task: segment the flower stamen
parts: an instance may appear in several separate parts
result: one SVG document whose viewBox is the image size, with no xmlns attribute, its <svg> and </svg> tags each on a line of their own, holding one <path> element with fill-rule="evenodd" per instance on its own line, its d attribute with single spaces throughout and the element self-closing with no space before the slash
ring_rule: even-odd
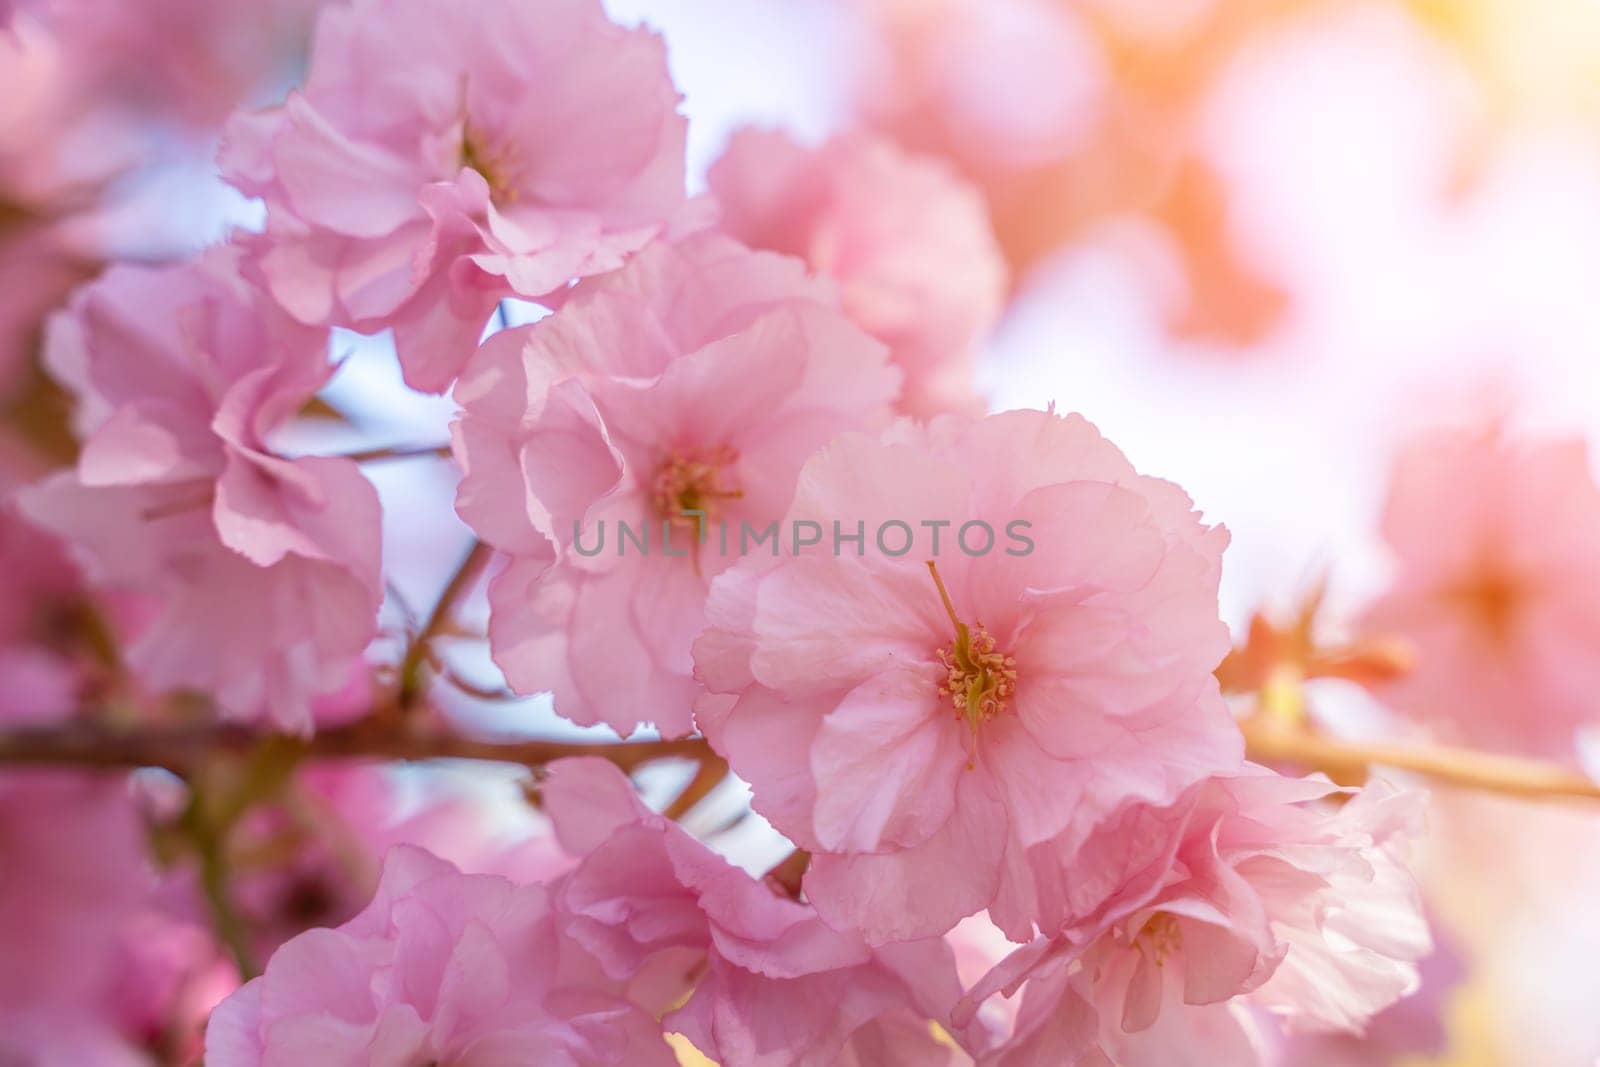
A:
<svg viewBox="0 0 1600 1067">
<path fill-rule="evenodd" d="M 1149 919 L 1134 938 L 1135 942 L 1142 942 L 1158 967 L 1164 965 L 1166 959 L 1182 947 L 1182 932 L 1175 917 L 1168 912 L 1158 912 Z"/>
<path fill-rule="evenodd" d="M 960 619 L 934 561 L 928 560 L 927 564 L 945 610 L 955 629 L 955 638 L 951 645 L 938 649 L 937 656 L 946 673 L 938 692 L 949 699 L 958 719 L 965 719 L 971 731 L 972 743 L 968 764 L 971 769 L 980 726 L 1003 711 L 1015 690 L 1017 675 L 1015 658 L 998 651 L 996 641 L 980 621 L 975 632 Z"/>
<path fill-rule="evenodd" d="M 694 563 L 697 574 L 699 570 L 698 549 L 720 501 L 743 498 L 743 490 L 727 484 L 727 471 L 737 462 L 738 454 L 726 444 L 714 448 L 686 453 L 673 452 L 658 468 L 652 482 L 652 504 L 658 516 L 677 526 L 696 529 Z"/>
</svg>

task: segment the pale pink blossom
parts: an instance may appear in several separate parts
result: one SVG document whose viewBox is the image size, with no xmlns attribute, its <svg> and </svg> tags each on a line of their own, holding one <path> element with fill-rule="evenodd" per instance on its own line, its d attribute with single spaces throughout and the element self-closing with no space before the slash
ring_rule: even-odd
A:
<svg viewBox="0 0 1600 1067">
<path fill-rule="evenodd" d="M 628 981 L 653 1012 L 669 1010 L 662 1023 L 715 1061 L 733 1067 L 830 1067 L 835 1064 L 932 1065 L 954 1062 L 955 1048 L 934 1038 L 930 1021 L 946 1025 L 960 990 L 953 954 L 937 939 L 871 949 L 858 935 L 837 932 L 822 923 L 814 912 L 732 866 L 671 821 L 643 806 L 620 771 L 598 759 L 568 759 L 553 764 L 541 794 L 560 842 L 581 860 L 553 889 L 571 937 L 590 952 L 612 978 Z"/>
<path fill-rule="evenodd" d="M 1269 1035 L 1252 1021 L 1251 1009 L 1264 1009 L 1293 1033 L 1357 1032 L 1378 1012 L 1418 988 L 1418 962 L 1432 947 L 1407 854 L 1420 828 L 1419 798 L 1374 782 L 1339 806 L 1340 791 L 1321 778 L 1294 779 L 1254 770 L 1197 784 L 1170 808 L 1136 807 L 1109 821 L 1080 847 L 1059 881 L 1081 916 L 1057 935 L 1019 949 L 974 987 L 955 1018 L 962 1019 L 994 991 L 1027 987 L 1013 1034 L 986 1062 L 1010 1066 L 1072 1034 L 1091 1064 L 1094 1049 L 1123 1067 L 1264 1063 Z"/>
<path fill-rule="evenodd" d="M 543 298 L 578 277 L 614 269 L 662 228 L 684 203 L 684 128 L 659 37 L 609 23 L 597 0 L 359 0 L 325 8 L 317 28 L 308 80 L 282 107 L 231 121 L 221 158 L 225 176 L 240 189 L 267 202 L 266 228 L 254 261 L 273 294 L 300 320 L 373 331 L 392 326 L 407 381 L 421 390 L 445 390 L 469 356 L 499 298 Z"/>
<path fill-rule="evenodd" d="M 961 990 L 949 949 L 937 939 L 876 950 L 821 923 L 812 910 L 732 866 L 672 822 L 642 806 L 625 776 L 601 759 L 568 759 L 551 764 L 541 786 L 542 803 L 573 866 L 542 884 L 520 885 L 495 875 L 468 875 L 420 848 L 401 846 L 390 852 L 372 904 L 338 929 L 309 930 L 286 943 L 270 960 L 263 976 L 243 987 L 213 1013 L 207 1037 L 207 1062 L 222 1067 L 284 1062 L 486 1064 L 508 1062 L 639 1065 L 676 1063 L 666 1039 L 672 1033 L 728 1066 L 819 1067 L 835 1064 L 927 1065 L 956 1062 L 957 1051 L 930 1024 L 945 1024 Z M 509 1059 L 519 1049 L 545 1058 Z"/>
<path fill-rule="evenodd" d="M 390 852 L 374 899 L 359 915 L 336 929 L 312 929 L 287 942 L 268 963 L 263 975 L 242 987 L 213 1011 L 206 1036 L 206 1063 L 224 1067 L 293 1063 L 352 1065 L 375 1063 L 432 1063 L 446 1065 L 546 1063 L 588 1067 L 671 1067 L 676 1061 L 661 1038 L 660 1024 L 601 974 L 595 964 L 560 933 L 544 886 L 519 886 L 500 876 L 468 874 L 420 849 L 405 845 Z"/>
<path fill-rule="evenodd" d="M 313 696 L 340 687 L 373 634 L 382 590 L 379 575 L 379 510 L 375 492 L 352 462 L 331 458 L 283 458 L 271 445 L 272 432 L 298 412 L 330 376 L 324 331 L 298 325 L 238 278 L 233 251 L 222 249 L 195 263 L 167 268 L 118 267 L 80 293 L 53 326 L 47 356 L 52 372 L 77 398 L 76 423 L 84 444 L 77 465 L 21 494 L 25 514 L 73 545 L 95 582 L 137 594 L 154 605 L 153 616 L 127 647 L 128 662 L 154 690 L 188 688 L 212 694 L 225 716 L 268 719 L 287 729 L 309 730 Z"/>
<path fill-rule="evenodd" d="M 1435 951 L 1418 963 L 1420 989 L 1375 1015 L 1361 1033 L 1300 1033 L 1281 1036 L 1276 1062 L 1288 1067 L 1396 1067 L 1420 1057 L 1441 1057 L 1450 1046 L 1447 1012 L 1451 997 L 1460 990 L 1466 971 L 1465 960 L 1436 932 Z"/>
<path fill-rule="evenodd" d="M 809 150 L 779 132 L 749 129 L 736 133 L 707 179 L 721 206 L 721 228 L 751 246 L 797 256 L 839 282 L 846 314 L 890 347 L 895 362 L 906 374 L 900 410 L 920 417 L 947 411 L 980 414 L 985 407 L 974 382 L 978 342 L 999 316 L 1008 282 L 1005 263 L 992 231 L 982 196 L 939 160 L 907 154 L 888 141 L 869 134 L 844 135 Z"/>
<path fill-rule="evenodd" d="M 1398 456 L 1381 527 L 1398 565 L 1392 584 L 1363 620 L 1369 632 L 1400 637 L 1415 646 L 1415 670 L 1380 692 L 1395 708 L 1430 725 L 1447 738 L 1486 747 L 1572 758 L 1577 729 L 1600 722 L 1600 565 L 1600 498 L 1584 443 L 1576 439 L 1521 441 L 1501 427 L 1437 430 L 1415 440 Z"/>
<path fill-rule="evenodd" d="M 865 526 L 865 546 L 748 557 L 716 580 L 708 609 L 709 629 L 695 646 L 696 671 L 710 691 L 695 707 L 699 726 L 753 790 L 753 806 L 813 857 L 805 888 L 826 919 L 882 942 L 939 933 L 985 907 L 1014 941 L 1055 924 L 1057 908 L 1034 884 L 1025 853 L 1033 847 L 1068 847 L 1108 813 L 1134 800 L 1169 804 L 1199 778 L 1239 765 L 1242 745 L 1211 672 L 1229 645 L 1216 602 L 1225 530 L 1203 524 L 1180 488 L 1136 473 L 1121 453 L 1081 417 L 1017 410 L 975 421 L 947 415 L 922 428 L 903 424 L 880 438 L 846 434 L 807 463 L 788 519 Z"/>
<path fill-rule="evenodd" d="M 784 514 L 805 458 L 840 431 L 882 422 L 899 381 L 882 348 L 839 313 L 830 286 L 808 277 L 800 261 L 750 250 L 709 232 L 676 244 L 654 244 L 620 272 L 582 284 L 559 312 L 532 326 L 495 334 L 470 365 L 453 393 L 464 409 L 455 427 L 455 449 L 464 471 L 456 509 L 481 538 L 511 558 L 490 586 L 489 634 L 495 659 L 517 692 L 553 691 L 558 714 L 585 725 L 603 721 L 623 733 L 648 720 L 670 735 L 688 733 L 694 693 L 690 647 L 703 625 L 709 582 L 735 560 L 743 524 L 762 530 Z M 623 540 L 622 524 L 649 544 Z"/>
</svg>

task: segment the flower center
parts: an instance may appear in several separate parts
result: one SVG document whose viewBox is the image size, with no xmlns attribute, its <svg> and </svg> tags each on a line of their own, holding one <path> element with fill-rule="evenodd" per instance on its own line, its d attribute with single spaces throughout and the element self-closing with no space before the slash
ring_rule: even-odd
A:
<svg viewBox="0 0 1600 1067">
<path fill-rule="evenodd" d="M 728 483 L 728 470 L 737 460 L 737 453 L 727 445 L 686 453 L 674 452 L 658 468 L 652 483 L 652 499 L 658 516 L 674 522 L 702 528 L 714 514 L 719 501 L 742 498 L 744 492 Z"/>
<path fill-rule="evenodd" d="M 1167 958 L 1182 948 L 1182 932 L 1175 917 L 1169 913 L 1159 912 L 1148 920 L 1134 939 L 1136 943 L 1142 942 L 1158 966 L 1163 965 Z"/>
<path fill-rule="evenodd" d="M 460 164 L 479 173 L 488 185 L 492 202 L 501 207 L 516 201 L 519 192 L 509 179 L 510 162 L 505 153 L 492 148 L 467 125 L 463 128 L 460 155 Z"/>
<path fill-rule="evenodd" d="M 1510 637 L 1522 608 L 1529 595 L 1528 583 L 1511 574 L 1488 570 L 1481 575 L 1445 590 L 1445 598 L 1463 610 L 1494 638 L 1504 641 Z"/>
<path fill-rule="evenodd" d="M 974 748 L 980 726 L 1004 710 L 1015 689 L 1017 677 L 1015 658 L 997 650 L 996 641 L 980 621 L 975 631 L 959 619 L 934 561 L 927 562 L 943 605 L 955 629 L 954 641 L 936 652 L 947 674 L 939 687 L 939 694 L 949 699 L 958 719 L 964 719 L 970 727 Z"/>
</svg>

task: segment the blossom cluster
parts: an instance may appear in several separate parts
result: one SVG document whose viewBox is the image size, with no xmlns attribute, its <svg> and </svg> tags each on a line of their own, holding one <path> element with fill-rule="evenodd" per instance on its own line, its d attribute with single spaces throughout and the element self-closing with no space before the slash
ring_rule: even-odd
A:
<svg viewBox="0 0 1600 1067">
<path fill-rule="evenodd" d="M 0 878 L 0 956 L 53 960 L 37 974 L 0 965 L 0 1062 L 112 1064 L 159 1018 L 204 1016 L 207 1067 L 283 1064 L 658 1065 L 712 1061 L 725 1067 L 976 1064 L 982 1067 L 1267 1067 L 1362 1034 L 1418 989 L 1435 948 L 1410 856 L 1425 813 L 1417 792 L 1253 762 L 1218 673 L 1232 645 L 1217 599 L 1228 536 L 1177 485 L 1143 473 L 1085 418 L 1049 407 L 989 413 L 975 376 L 980 341 L 1000 315 L 1009 279 L 982 196 L 944 163 L 860 130 L 811 146 L 764 128 L 737 131 L 695 198 L 686 179 L 686 123 L 659 35 L 612 22 L 597 0 L 347 0 L 317 10 L 308 71 L 279 105 L 234 110 L 221 129 L 220 175 L 263 207 L 262 224 L 179 262 L 116 264 L 76 287 L 42 332 L 43 367 L 72 407 L 73 462 L 8 480 L 0 527 L 0 718 L 8 725 L 72 722 L 92 702 L 168 727 L 215 720 L 271 741 L 206 780 L 113 782 L 55 770 L 0 776 L 0 841 L 48 886 Z M 412 713 L 418 675 L 445 674 L 414 625 L 401 663 L 383 660 L 394 598 L 384 552 L 385 504 L 356 457 L 309 446 L 293 433 L 339 371 L 334 330 L 389 336 L 406 385 L 453 401 L 454 512 L 487 556 L 487 650 L 511 694 L 547 694 L 561 719 L 642 743 L 683 741 L 748 785 L 750 806 L 793 851 L 771 872 L 749 872 L 647 802 L 617 763 L 593 754 L 544 762 L 528 789 L 543 836 L 515 851 L 480 843 L 481 811 L 438 808 L 398 821 L 400 786 L 364 766 L 312 776 L 283 755 Z M 1573 731 L 1596 716 L 1594 658 L 1548 670 L 1535 657 L 1600 634 L 1590 579 L 1600 578 L 1600 498 L 1570 447 L 1521 457 L 1503 437 L 1440 437 L 1406 455 L 1384 525 L 1405 571 L 1364 625 L 1411 638 L 1425 665 L 1392 687 L 1390 699 L 1468 740 L 1571 758 Z M 222 826 L 295 863 L 246 871 L 235 894 L 253 932 L 233 947 L 270 956 L 259 977 L 219 965 L 200 930 L 217 906 Z M 101 661 L 33 630 L 25 602 L 79 599 L 109 648 Z M 134 842 L 145 824 L 182 827 L 199 870 L 158 869 Z M 333 810 L 391 849 L 370 871 L 317 828 Z M 48 162 L 0 155 L 0 228 Z M 50 20 L 25 8 L 0 35 L 0 51 L 43 48 Z M 1498 687 L 1462 690 L 1461 662 L 1503 655 Z M 1539 730 L 1514 730 L 1496 713 L 1515 694 L 1536 707 Z M 240 792 L 288 777 L 294 786 L 245 818 Z M 1541 522 L 1558 500 L 1582 513 L 1556 538 Z M 1482 533 L 1440 552 L 1440 524 Z"/>
</svg>

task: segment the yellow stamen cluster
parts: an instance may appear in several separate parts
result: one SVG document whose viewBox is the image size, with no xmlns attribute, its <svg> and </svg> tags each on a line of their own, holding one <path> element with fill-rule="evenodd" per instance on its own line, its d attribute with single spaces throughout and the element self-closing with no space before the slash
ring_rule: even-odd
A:
<svg viewBox="0 0 1600 1067">
<path fill-rule="evenodd" d="M 725 480 L 727 470 L 737 462 L 737 453 L 725 444 L 714 448 L 688 453 L 673 453 L 658 469 L 652 483 L 653 504 L 658 516 L 689 525 L 698 525 L 695 517 L 683 514 L 692 511 L 702 513 L 701 523 L 710 521 L 716 501 L 741 498 L 744 491 L 728 485 Z"/>
<path fill-rule="evenodd" d="M 958 617 L 935 563 L 931 560 L 927 563 L 945 609 L 955 629 L 955 638 L 952 644 L 938 650 L 936 655 L 947 673 L 939 688 L 939 693 L 949 699 L 958 719 L 966 719 L 975 744 L 979 727 L 1003 711 L 1015 691 L 1017 676 L 1015 659 L 998 651 L 995 639 L 980 622 L 975 633 Z"/>
<path fill-rule="evenodd" d="M 1182 932 L 1175 917 L 1167 912 L 1159 912 L 1150 918 L 1141 929 L 1135 940 L 1144 942 L 1158 966 L 1162 965 L 1168 957 L 1179 950 L 1182 945 Z"/>
<path fill-rule="evenodd" d="M 497 205 L 504 206 L 514 202 L 518 196 L 518 191 L 509 178 L 512 163 L 504 151 L 497 152 L 486 146 L 482 140 L 474 134 L 470 126 L 463 129 L 460 156 L 461 165 L 478 172 L 489 186 L 491 199 Z"/>
<path fill-rule="evenodd" d="M 952 646 L 938 650 L 938 658 L 947 671 L 946 679 L 940 686 L 940 693 L 949 697 L 959 715 L 984 721 L 991 719 L 1006 707 L 1006 701 L 1014 693 L 1016 678 L 1015 659 L 997 651 L 995 639 L 980 623 L 975 634 L 970 634 L 963 650 L 960 633 Z"/>
</svg>

